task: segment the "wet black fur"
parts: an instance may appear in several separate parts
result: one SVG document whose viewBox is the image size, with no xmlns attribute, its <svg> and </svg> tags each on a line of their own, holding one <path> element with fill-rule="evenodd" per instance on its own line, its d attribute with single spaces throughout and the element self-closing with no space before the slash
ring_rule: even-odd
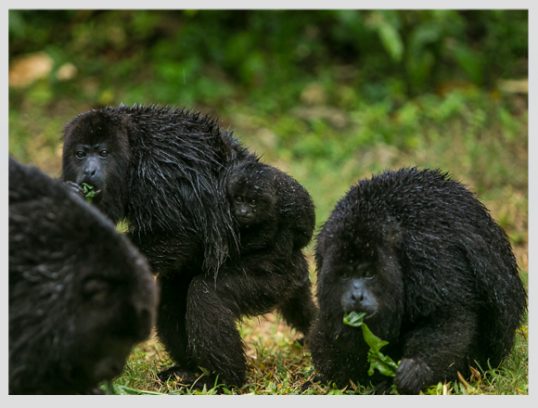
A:
<svg viewBox="0 0 538 408">
<path fill-rule="evenodd" d="M 239 254 L 239 238 L 222 183 L 226 169 L 234 163 L 245 161 L 256 161 L 255 156 L 246 151 L 230 133 L 220 130 L 214 121 L 197 113 L 165 107 L 120 106 L 95 110 L 80 115 L 66 126 L 64 138 L 63 180 L 75 180 L 78 169 L 73 157 L 76 144 L 107 141 L 110 145 L 103 193 L 95 204 L 115 221 L 124 217 L 129 221 L 129 234 L 148 259 L 153 270 L 157 272 L 161 295 L 157 323 L 159 337 L 182 372 L 194 372 L 199 365 L 220 374 L 220 380 L 230 385 L 240 385 L 244 380 L 245 366 L 240 337 L 234 325 L 240 316 L 263 313 L 278 305 L 290 323 L 305 331 L 307 317 L 299 314 L 311 304 L 298 305 L 311 299 L 296 299 L 290 294 L 285 305 L 279 294 L 297 289 L 297 296 L 305 296 L 309 278 L 303 279 L 306 263 L 298 247 L 293 252 L 286 235 L 276 244 L 286 248 L 275 254 L 274 260 L 270 256 L 244 257 Z"/>
<path fill-rule="evenodd" d="M 306 335 L 316 310 L 312 299 L 307 262 L 301 250 L 311 240 L 315 222 L 314 206 L 308 192 L 293 178 L 277 169 L 254 160 L 238 162 L 227 169 L 223 179 L 223 189 L 247 196 L 260 202 L 269 199 L 263 195 L 270 194 L 274 199 L 269 207 L 265 205 L 263 213 L 256 213 L 256 218 L 246 227 L 238 223 L 240 247 L 238 256 L 232 258 L 224 264 L 215 282 L 211 277 L 200 275 L 193 279 L 187 295 L 187 330 L 190 336 L 188 350 L 203 367 L 219 367 L 218 371 L 227 383 L 242 384 L 245 376 L 245 359 L 240 337 L 235 322 L 243 316 L 255 316 L 277 309 L 289 324 Z M 190 311 L 204 311 L 202 319 L 198 313 L 190 313 Z"/>
<path fill-rule="evenodd" d="M 62 183 L 54 181 L 35 168 L 24 166 L 10 158 L 9 172 L 9 394 L 50 394 L 89 393 L 101 381 L 110 379 L 119 374 L 133 345 L 147 337 L 154 319 L 157 300 L 155 283 L 145 260 L 127 239 L 116 232 L 113 224 L 96 210 L 68 191 Z"/>
<path fill-rule="evenodd" d="M 250 155 L 230 133 L 220 130 L 215 121 L 198 113 L 168 107 L 122 106 L 97 109 L 79 115 L 66 125 L 64 133 L 63 180 L 75 181 L 78 170 L 77 163 L 73 158 L 76 144 L 81 142 L 91 144 L 106 140 L 109 144 L 109 157 L 103 194 L 93 202 L 115 222 L 123 218 L 129 220 L 129 232 L 133 240 L 148 257 L 152 268 L 159 271 L 176 269 L 192 262 L 194 252 L 199 252 L 205 270 L 216 273 L 229 254 L 231 245 L 235 242 L 233 223 L 223 196 L 218 187 L 218 177 L 227 162 Z"/>
<path fill-rule="evenodd" d="M 513 347 L 515 329 L 520 325 L 526 306 L 526 295 L 518 274 L 516 261 L 505 233 L 490 216 L 488 210 L 463 186 L 439 171 L 431 170 L 404 169 L 394 172 L 386 172 L 369 180 L 362 180 L 340 200 L 318 236 L 316 252 L 320 314 L 311 331 L 310 344 L 314 364 L 326 380 L 345 385 L 350 380 L 368 383 L 366 355 L 367 347 L 362 339 L 361 331 L 342 325 L 342 297 L 347 282 L 370 268 L 375 272 L 369 283 L 369 294 L 377 300 L 377 313 L 365 321 L 374 333 L 390 342 L 385 351 L 396 361 L 402 360 L 394 381 L 400 393 L 417 393 L 425 387 L 443 380 L 454 380 L 458 370 L 466 376 L 475 360 L 484 368 L 497 366 Z M 381 377 L 372 377 L 373 382 L 380 381 Z"/>
</svg>

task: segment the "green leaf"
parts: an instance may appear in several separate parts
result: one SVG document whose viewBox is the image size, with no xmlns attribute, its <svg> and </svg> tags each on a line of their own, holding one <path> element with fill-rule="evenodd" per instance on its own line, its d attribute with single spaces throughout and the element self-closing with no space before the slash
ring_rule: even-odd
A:
<svg viewBox="0 0 538 408">
<path fill-rule="evenodd" d="M 94 186 L 87 183 L 83 183 L 82 182 L 81 187 L 85 198 L 90 204 L 97 193 Z"/>
<path fill-rule="evenodd" d="M 368 375 L 372 376 L 375 370 L 379 371 L 379 373 L 385 376 L 390 377 L 395 377 L 398 366 L 389 356 L 385 355 L 381 352 L 370 349 L 368 353 L 368 361 L 370 362 L 370 366 L 368 371 Z"/>
<path fill-rule="evenodd" d="M 484 57 L 479 50 L 475 50 L 464 44 L 460 43 L 456 43 L 451 47 L 452 55 L 458 64 L 470 78 L 474 83 L 481 84 L 484 78 Z"/>
<path fill-rule="evenodd" d="M 394 62 L 400 62 L 402 59 L 404 51 L 404 44 L 398 30 L 400 23 L 400 18 L 398 14 L 393 11 L 381 10 L 383 11 L 373 11 L 370 16 L 367 22 L 367 25 L 376 32 L 385 50 Z"/>
<path fill-rule="evenodd" d="M 372 350 L 376 352 L 377 352 L 383 347 L 388 344 L 388 341 L 383 340 L 378 337 L 372 333 L 368 326 L 364 323 L 361 327 L 363 335 L 363 337 L 365 341 L 370 348 Z"/>
<path fill-rule="evenodd" d="M 394 27 L 387 23 L 384 22 L 378 25 L 378 33 L 382 42 L 384 47 L 387 51 L 393 60 L 397 62 L 401 61 L 403 54 L 404 47 L 400 36 L 398 32 Z"/>
<path fill-rule="evenodd" d="M 363 323 L 363 321 L 366 315 L 367 314 L 363 312 L 359 313 L 355 312 L 351 312 L 345 315 L 344 314 L 343 323 L 345 324 L 352 327 L 360 327 Z"/>
<path fill-rule="evenodd" d="M 366 313 L 351 312 L 343 316 L 343 323 L 349 326 L 356 328 L 361 327 L 363 338 L 369 348 L 367 359 L 370 364 L 367 375 L 372 376 L 376 370 L 382 375 L 390 377 L 394 377 L 398 368 L 398 364 L 393 361 L 391 357 L 381 353 L 380 349 L 390 343 L 378 337 L 372 332 L 364 321 Z"/>
<path fill-rule="evenodd" d="M 116 231 L 120 232 L 121 233 L 128 233 L 129 229 L 129 224 L 127 220 L 125 219 L 121 219 L 116 225 Z"/>
</svg>

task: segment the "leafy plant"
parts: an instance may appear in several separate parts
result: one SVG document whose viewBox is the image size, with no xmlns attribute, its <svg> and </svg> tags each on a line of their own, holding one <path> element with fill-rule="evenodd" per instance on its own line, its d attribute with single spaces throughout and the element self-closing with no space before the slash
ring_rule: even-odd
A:
<svg viewBox="0 0 538 408">
<path fill-rule="evenodd" d="M 393 361 L 391 357 L 385 355 L 379 350 L 389 343 L 388 342 L 379 338 L 372 332 L 364 321 L 366 313 L 350 312 L 344 316 L 343 321 L 348 326 L 362 329 L 363 339 L 369 347 L 367 358 L 370 365 L 367 375 L 372 376 L 376 370 L 381 374 L 388 377 L 394 377 L 398 368 L 398 364 Z"/>
</svg>

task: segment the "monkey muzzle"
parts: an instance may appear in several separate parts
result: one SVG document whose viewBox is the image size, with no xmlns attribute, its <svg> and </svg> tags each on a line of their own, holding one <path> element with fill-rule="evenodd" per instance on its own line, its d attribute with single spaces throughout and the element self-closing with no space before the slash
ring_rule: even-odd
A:
<svg viewBox="0 0 538 408">
<path fill-rule="evenodd" d="M 378 303 L 373 293 L 367 286 L 366 280 L 363 277 L 350 280 L 341 298 L 341 305 L 344 312 L 348 313 L 352 311 L 359 312 L 363 312 L 367 313 L 367 317 L 370 317 L 378 311 Z"/>
</svg>

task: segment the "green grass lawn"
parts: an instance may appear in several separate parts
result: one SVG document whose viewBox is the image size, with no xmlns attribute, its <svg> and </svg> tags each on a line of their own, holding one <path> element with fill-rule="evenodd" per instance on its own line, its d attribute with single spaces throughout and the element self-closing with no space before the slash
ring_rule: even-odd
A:
<svg viewBox="0 0 538 408">
<path fill-rule="evenodd" d="M 323 223 L 339 198 L 359 179 L 381 171 L 405 166 L 436 167 L 446 171 L 475 191 L 507 233 L 512 243 L 525 285 L 527 281 L 528 260 L 527 255 L 528 202 L 527 197 L 527 119 L 526 96 L 491 94 L 477 89 L 467 92 L 456 91 L 443 96 L 425 95 L 417 97 L 397 106 L 384 102 L 366 104 L 356 100 L 352 107 L 314 106 L 299 101 L 297 109 L 288 112 L 268 111 L 236 101 L 218 111 L 223 127 L 231 128 L 244 144 L 262 156 L 262 160 L 278 167 L 292 175 L 309 190 L 315 203 L 318 228 Z M 135 348 L 122 375 L 113 382 L 115 392 L 131 393 L 140 390 L 162 393 L 342 394 L 372 393 L 372 387 L 359 384 L 340 389 L 317 383 L 308 348 L 298 342 L 300 335 L 287 327 L 278 315 L 270 314 L 242 321 L 239 326 L 244 340 L 248 367 L 247 383 L 240 389 L 229 390 L 220 386 L 202 390 L 186 388 L 174 379 L 161 383 L 157 378 L 157 373 L 173 364 L 155 336 Z M 31 93 L 40 93 L 38 84 L 28 95 L 16 92 L 11 93 L 10 124 L 10 153 L 21 161 L 35 164 L 53 176 L 59 176 L 61 163 L 61 130 L 64 123 L 77 113 L 89 109 L 83 102 L 60 98 L 53 103 L 29 103 Z M 527 323 L 517 332 L 515 349 L 499 369 L 475 370 L 471 379 L 436 385 L 426 392 L 432 394 L 528 394 L 528 358 Z M 312 243 L 307 249 L 308 258 L 312 261 Z M 311 261 L 311 276 L 315 280 L 314 265 Z"/>
<path fill-rule="evenodd" d="M 213 387 L 200 389 L 183 385 L 178 379 L 170 379 L 162 383 L 157 376 L 158 372 L 171 366 L 172 362 L 154 334 L 147 342 L 136 347 L 130 358 L 122 375 L 113 382 L 116 393 L 146 393 L 151 392 L 175 394 L 347 394 L 373 394 L 373 387 L 369 385 L 351 384 L 346 388 L 340 389 L 315 381 L 315 372 L 308 349 L 298 342 L 300 335 L 288 327 L 276 313 L 244 320 L 239 326 L 245 345 L 248 371 L 246 384 L 238 389 L 230 389 L 218 384 Z M 526 325 L 517 332 L 515 349 L 498 369 L 473 370 L 472 378 L 453 382 L 441 383 L 429 388 L 425 393 L 435 395 L 468 394 L 528 394 L 528 363 Z"/>
<path fill-rule="evenodd" d="M 274 394 L 306 394 L 310 395 L 325 394 L 374 394 L 374 389 L 372 385 L 352 384 L 342 389 L 316 381 L 315 377 L 316 373 L 307 347 L 302 346 L 300 340 L 302 336 L 293 329 L 289 328 L 276 312 L 257 317 L 245 319 L 237 325 L 244 341 L 248 372 L 245 385 L 238 389 L 230 389 L 218 383 L 211 387 L 200 388 L 182 384 L 179 378 L 172 378 L 164 382 L 159 380 L 157 374 L 174 364 L 155 334 L 148 340 L 135 348 L 128 361 L 122 375 L 113 382 L 114 389 L 107 391 L 119 394 L 140 394 L 153 393 L 176 394 L 257 394 L 261 395 Z M 527 322 L 517 331 L 514 350 L 497 369 L 488 368 L 473 369 L 471 378 L 451 382 L 439 383 L 423 392 L 432 395 L 521 394 L 528 394 L 528 357 Z"/>
</svg>

